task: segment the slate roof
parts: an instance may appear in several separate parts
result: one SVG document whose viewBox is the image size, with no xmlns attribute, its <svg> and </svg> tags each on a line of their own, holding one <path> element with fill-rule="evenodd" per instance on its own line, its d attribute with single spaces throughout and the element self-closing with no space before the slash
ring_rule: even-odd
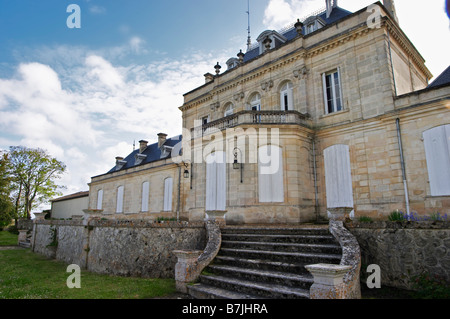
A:
<svg viewBox="0 0 450 319">
<path fill-rule="evenodd" d="M 433 88 L 450 84 L 450 65 L 446 70 L 441 73 L 430 85 L 428 85 L 427 89 L 432 88 Z"/>
<path fill-rule="evenodd" d="M 158 143 L 153 143 L 155 144 L 148 145 L 146 149 L 144 150 L 142 154 L 147 155 L 146 159 L 142 161 L 139 165 L 143 165 L 171 157 L 171 155 L 169 152 L 168 156 L 164 157 L 161 150 L 158 146 Z M 139 148 L 128 155 L 124 160 L 124 161 L 128 162 L 119 170 L 124 170 L 135 166 L 135 158 L 136 154 L 139 154 Z M 173 147 L 182 141 L 182 137 L 183 136 L 179 135 L 174 137 L 166 139 L 164 145 L 167 146 Z M 107 174 L 112 173 L 117 171 L 115 166 L 110 170 L 109 170 Z"/>
<path fill-rule="evenodd" d="M 316 16 L 318 16 L 325 21 L 327 25 L 331 24 L 351 14 L 351 12 L 339 7 L 335 7 L 332 11 L 329 18 L 326 18 L 326 10 L 320 13 Z M 259 56 L 259 48 L 258 46 L 245 53 L 244 62 L 249 61 Z M 280 34 L 287 38 L 287 41 L 293 40 L 297 35 L 297 30 L 293 27 Z M 304 26 L 304 31 L 305 33 L 306 26 Z"/>
</svg>

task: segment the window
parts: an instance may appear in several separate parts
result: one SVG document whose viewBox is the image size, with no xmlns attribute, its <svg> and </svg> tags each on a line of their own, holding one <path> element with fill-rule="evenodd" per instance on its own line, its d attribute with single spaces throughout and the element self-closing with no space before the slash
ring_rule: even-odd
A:
<svg viewBox="0 0 450 319">
<path fill-rule="evenodd" d="M 261 97 L 259 93 L 254 93 L 251 98 L 250 101 L 250 109 L 253 111 L 261 111 Z M 261 116 L 259 115 L 255 115 L 253 120 L 255 124 L 261 122 Z"/>
<path fill-rule="evenodd" d="M 117 196 L 116 209 L 116 213 L 123 213 L 123 209 L 124 191 L 124 186 L 119 186 L 117 189 Z"/>
<path fill-rule="evenodd" d="M 228 103 L 225 108 L 224 116 L 226 117 L 232 115 L 233 115 L 234 109 L 234 107 L 232 103 Z"/>
<path fill-rule="evenodd" d="M 441 196 L 450 195 L 450 124 L 448 124 L 429 129 L 423 133 L 424 142 L 426 157 L 429 179 L 431 194 L 431 196 Z"/>
<path fill-rule="evenodd" d="M 259 202 L 284 202 L 284 187 L 283 174 L 282 151 L 280 147 L 272 145 L 266 145 L 268 146 L 263 146 L 258 149 L 258 173 L 259 195 Z"/>
<path fill-rule="evenodd" d="M 204 116 L 206 117 L 202 117 L 202 125 L 206 125 L 209 121 L 209 116 Z"/>
<path fill-rule="evenodd" d="M 142 194 L 141 211 L 144 212 L 148 212 L 149 210 L 149 182 L 144 182 L 142 185 Z"/>
<path fill-rule="evenodd" d="M 97 194 L 97 210 L 101 210 L 102 209 L 103 195 L 103 191 L 104 190 L 100 189 Z"/>
<path fill-rule="evenodd" d="M 221 211 L 225 210 L 226 206 L 226 152 L 219 151 L 211 154 L 207 156 L 206 161 L 206 194 L 205 211 L 213 211 L 217 210 Z"/>
<path fill-rule="evenodd" d="M 323 85 L 325 108 L 326 114 L 328 114 L 340 111 L 343 109 L 342 104 L 341 87 L 340 74 L 339 67 L 337 70 L 327 73 L 323 73 L 322 78 L 323 76 Z"/>
<path fill-rule="evenodd" d="M 327 208 L 344 207 L 353 207 L 353 197 L 352 180 L 350 164 L 350 160 L 349 145 L 334 145 L 324 150 L 325 176 L 325 180 L 327 203 Z M 353 212 L 349 215 L 353 216 Z"/>
<path fill-rule="evenodd" d="M 282 86 L 280 94 L 280 100 L 281 110 L 285 111 L 292 110 L 293 110 L 293 86 L 291 82 L 287 82 L 286 84 Z"/>
<path fill-rule="evenodd" d="M 164 182 L 164 196 L 163 211 L 172 211 L 172 201 L 173 183 L 173 179 L 171 178 L 166 178 Z"/>
</svg>

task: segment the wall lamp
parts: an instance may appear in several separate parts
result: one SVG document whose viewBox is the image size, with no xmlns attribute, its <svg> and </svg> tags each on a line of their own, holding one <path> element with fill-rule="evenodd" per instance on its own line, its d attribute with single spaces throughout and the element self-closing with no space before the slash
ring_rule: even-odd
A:
<svg viewBox="0 0 450 319">
<path fill-rule="evenodd" d="M 183 176 L 184 174 L 184 178 L 186 178 L 186 179 L 190 177 L 190 174 L 188 168 L 188 163 L 184 163 L 185 168 L 184 172 Z"/>
<path fill-rule="evenodd" d="M 236 146 L 234 149 L 234 156 L 233 169 L 240 169 L 240 182 L 243 183 L 243 166 L 242 157 L 242 153 Z M 241 152 L 241 163 L 239 163 L 237 158 L 238 154 L 237 150 L 238 151 Z"/>
</svg>

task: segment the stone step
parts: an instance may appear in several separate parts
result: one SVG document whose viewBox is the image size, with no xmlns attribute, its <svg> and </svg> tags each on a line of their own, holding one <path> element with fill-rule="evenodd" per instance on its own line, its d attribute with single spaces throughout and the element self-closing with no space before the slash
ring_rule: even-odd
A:
<svg viewBox="0 0 450 319">
<path fill-rule="evenodd" d="M 31 247 L 31 243 L 29 242 L 20 242 L 19 241 L 18 246 L 26 248 L 30 248 Z"/>
<path fill-rule="evenodd" d="M 234 233 L 228 234 L 222 234 L 222 240 L 238 241 L 265 242 L 290 243 L 313 243 L 334 244 L 338 245 L 338 243 L 335 239 L 331 234 L 327 235 L 315 235 L 307 234 L 309 235 L 289 234 L 256 234 Z"/>
<path fill-rule="evenodd" d="M 201 283 L 196 283 L 196 284 L 188 286 L 188 291 L 189 295 L 196 299 L 232 299 L 236 300 L 245 299 L 256 299 L 259 297 L 246 294 L 240 293 L 224 289 L 218 287 L 205 284 Z"/>
<path fill-rule="evenodd" d="M 270 284 L 272 283 L 255 282 L 227 277 L 214 275 L 200 275 L 200 283 L 227 290 L 250 295 L 265 299 L 309 299 L 309 290 L 298 288 L 289 287 L 282 285 Z"/>
<path fill-rule="evenodd" d="M 279 261 L 286 262 L 306 264 L 327 263 L 335 264 L 340 262 L 341 258 L 340 254 L 309 253 L 297 252 L 283 252 L 268 250 L 243 249 L 227 248 L 221 248 L 219 252 L 219 256 L 231 256 L 250 259 L 263 259 Z"/>
<path fill-rule="evenodd" d="M 267 242 L 258 241 L 254 242 L 246 241 L 240 241 L 222 240 L 222 247 L 225 248 L 247 249 L 260 250 L 269 250 L 287 252 L 315 252 L 322 253 L 341 254 L 341 247 L 335 244 L 331 244 L 291 243 Z"/>
<path fill-rule="evenodd" d="M 221 265 L 226 265 L 244 268 L 250 269 L 261 270 L 265 270 L 283 272 L 295 274 L 309 274 L 305 267 L 304 268 L 305 264 L 297 263 L 293 263 L 277 261 L 260 259 L 252 259 L 242 258 L 231 256 L 217 256 L 214 264 Z"/>
<path fill-rule="evenodd" d="M 304 273 L 306 274 L 301 275 L 292 273 L 280 272 L 270 270 L 250 269 L 226 265 L 210 265 L 207 270 L 215 275 L 223 276 L 224 277 L 239 278 L 256 282 L 261 282 L 305 289 L 309 289 L 313 282 L 313 275 Z"/>
<path fill-rule="evenodd" d="M 328 227 L 273 227 L 269 226 L 263 227 L 237 226 L 227 226 L 221 229 L 222 235 L 227 234 L 251 234 L 266 235 L 264 234 L 273 235 L 330 235 Z"/>
</svg>

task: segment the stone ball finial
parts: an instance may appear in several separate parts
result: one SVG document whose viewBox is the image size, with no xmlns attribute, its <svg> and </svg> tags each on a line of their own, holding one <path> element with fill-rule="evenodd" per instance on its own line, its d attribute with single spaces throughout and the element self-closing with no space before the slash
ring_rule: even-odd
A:
<svg viewBox="0 0 450 319">
<path fill-rule="evenodd" d="M 214 66 L 216 74 L 219 74 L 220 72 L 221 67 L 218 61 L 217 64 Z"/>
</svg>

